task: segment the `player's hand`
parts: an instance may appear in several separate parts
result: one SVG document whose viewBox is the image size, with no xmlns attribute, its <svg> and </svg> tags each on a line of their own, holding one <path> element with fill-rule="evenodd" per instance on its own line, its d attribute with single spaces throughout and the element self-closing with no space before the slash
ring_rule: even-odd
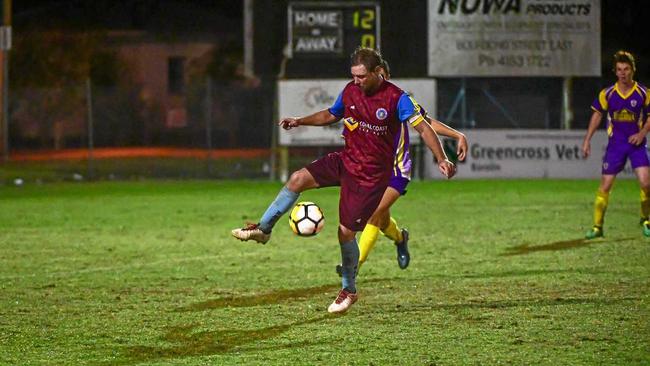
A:
<svg viewBox="0 0 650 366">
<path fill-rule="evenodd" d="M 588 158 L 590 154 L 591 150 L 589 141 L 585 140 L 583 143 L 582 148 L 583 156 L 584 158 Z"/>
<path fill-rule="evenodd" d="M 458 140 L 457 149 L 457 156 L 459 161 L 463 161 L 465 160 L 468 148 L 466 136 L 462 135 L 461 136 Z"/>
<path fill-rule="evenodd" d="M 289 130 L 300 125 L 297 118 L 291 117 L 287 118 L 285 118 L 278 123 L 278 125 L 282 126 L 283 129 L 288 130 Z"/>
<path fill-rule="evenodd" d="M 640 132 L 633 135 L 628 138 L 628 142 L 636 146 L 640 145 L 643 141 L 645 137 L 643 133 L 641 132 Z"/>
<path fill-rule="evenodd" d="M 456 166 L 450 161 L 446 159 L 445 160 L 438 162 L 438 166 L 439 170 L 441 173 L 443 175 L 448 179 L 452 178 L 455 175 L 456 171 Z"/>
</svg>

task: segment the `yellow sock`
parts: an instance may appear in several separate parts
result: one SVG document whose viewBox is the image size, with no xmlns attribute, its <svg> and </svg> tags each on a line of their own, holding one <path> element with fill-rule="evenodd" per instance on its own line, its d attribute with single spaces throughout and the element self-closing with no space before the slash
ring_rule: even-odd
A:
<svg viewBox="0 0 650 366">
<path fill-rule="evenodd" d="M 384 229 L 382 231 L 383 234 L 390 239 L 396 242 L 401 242 L 403 239 L 401 231 L 397 225 L 395 219 L 391 217 L 389 223 L 389 225 Z"/>
<path fill-rule="evenodd" d="M 609 193 L 598 191 L 596 197 L 594 204 L 594 226 L 602 227 L 604 222 L 604 218 L 608 203 Z"/>
<path fill-rule="evenodd" d="M 366 224 L 363 230 L 358 243 L 360 252 L 359 261 L 359 268 L 366 260 L 370 252 L 376 244 L 379 234 L 379 229 L 377 226 L 370 224 Z"/>
<path fill-rule="evenodd" d="M 640 191 L 641 213 L 641 217 L 644 218 L 648 218 L 650 213 L 650 192 L 647 192 L 643 190 Z"/>
</svg>

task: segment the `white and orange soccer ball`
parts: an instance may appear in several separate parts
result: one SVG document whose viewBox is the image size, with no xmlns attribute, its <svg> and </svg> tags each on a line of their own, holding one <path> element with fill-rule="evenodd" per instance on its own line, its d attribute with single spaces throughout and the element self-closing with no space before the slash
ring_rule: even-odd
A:
<svg viewBox="0 0 650 366">
<path fill-rule="evenodd" d="M 289 223 L 292 230 L 296 235 L 303 236 L 313 236 L 320 232 L 324 226 L 325 220 L 323 212 L 319 206 L 312 202 L 298 202 L 292 210 L 289 217 Z"/>
</svg>

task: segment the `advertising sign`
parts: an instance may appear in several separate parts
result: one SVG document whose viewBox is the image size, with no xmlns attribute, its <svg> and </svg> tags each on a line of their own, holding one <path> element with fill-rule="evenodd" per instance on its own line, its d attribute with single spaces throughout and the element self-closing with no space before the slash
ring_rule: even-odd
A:
<svg viewBox="0 0 650 366">
<path fill-rule="evenodd" d="M 429 76 L 600 76 L 601 72 L 601 16 L 600 0 L 428 0 L 429 44 Z"/>
<path fill-rule="evenodd" d="M 583 158 L 581 149 L 585 131 L 527 130 L 470 130 L 464 131 L 469 143 L 469 150 L 465 162 L 458 162 L 458 178 L 600 178 L 602 159 L 607 143 L 607 137 L 604 131 L 598 131 L 591 140 L 591 154 L 588 159 Z M 433 162 L 433 156 L 427 151 L 425 161 L 425 178 L 442 178 Z M 635 177 L 628 164 L 619 177 Z M 450 140 L 445 140 L 446 149 L 455 150 L 455 143 Z"/>
</svg>

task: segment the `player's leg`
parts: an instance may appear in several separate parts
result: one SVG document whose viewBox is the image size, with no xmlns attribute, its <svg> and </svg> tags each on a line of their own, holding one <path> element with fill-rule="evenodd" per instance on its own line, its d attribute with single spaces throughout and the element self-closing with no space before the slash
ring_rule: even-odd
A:
<svg viewBox="0 0 650 366">
<path fill-rule="evenodd" d="M 332 153 L 315 161 L 303 168 L 293 173 L 285 185 L 278 194 L 275 199 L 268 207 L 257 224 L 249 224 L 245 227 L 232 230 L 231 234 L 236 238 L 243 241 L 252 240 L 264 244 L 270 239 L 271 231 L 274 226 L 281 216 L 291 209 L 297 200 L 300 193 L 306 190 L 314 188 L 331 186 L 339 184 L 339 174 L 341 162 L 339 154 Z"/>
<path fill-rule="evenodd" d="M 649 219 L 650 209 L 650 163 L 646 149 L 645 144 L 635 148 L 630 155 L 630 161 L 631 165 L 634 170 L 639 182 L 640 188 L 640 214 L 641 218 L 640 222 L 643 227 L 643 235 L 650 238 L 650 223 Z"/>
<path fill-rule="evenodd" d="M 387 227 L 390 221 L 390 208 L 399 197 L 401 195 L 395 189 L 389 186 L 384 193 L 378 207 L 373 213 L 361 234 L 359 240 L 360 257 L 359 260 L 359 268 L 366 261 L 369 254 L 372 250 L 377 242 L 380 230 Z"/>
<path fill-rule="evenodd" d="M 641 219 L 641 224 L 643 228 L 643 233 L 645 237 L 650 237 L 650 222 L 649 218 L 650 208 L 650 168 L 646 166 L 644 167 L 639 167 L 634 170 L 638 178 L 640 186 L 640 201 L 641 205 L 640 209 Z"/>
<path fill-rule="evenodd" d="M 356 275 L 359 256 L 359 249 L 355 236 L 356 232 L 348 228 L 340 223 L 338 230 L 338 235 L 341 253 L 341 262 L 342 288 L 339 292 L 336 299 L 328 306 L 328 312 L 333 313 L 341 313 L 346 311 L 356 302 L 358 298 L 356 286 Z"/>
<path fill-rule="evenodd" d="M 410 254 L 408 248 L 409 232 L 403 228 L 399 228 L 395 219 L 391 217 L 388 210 L 386 210 L 386 215 L 382 219 L 382 232 L 385 236 L 394 241 L 396 246 L 398 266 L 402 269 L 404 269 L 408 267 L 410 260 Z M 394 177 L 391 181 L 389 189 L 387 192 L 391 195 L 390 199 L 392 199 L 391 205 L 402 195 L 406 195 L 406 188 L 409 182 L 408 179 L 401 177 Z"/>
<path fill-rule="evenodd" d="M 621 172 L 624 167 L 630 152 L 629 148 L 629 144 L 622 144 L 615 141 L 610 141 L 607 146 L 603 161 L 601 172 L 601 180 L 594 203 L 593 220 L 593 227 L 586 233 L 585 238 L 591 239 L 604 236 L 603 226 L 605 214 L 608 204 L 610 192 L 617 174 Z"/>
<path fill-rule="evenodd" d="M 341 252 L 341 264 L 342 288 L 334 302 L 328 308 L 329 313 L 339 313 L 347 311 L 349 307 L 357 301 L 356 276 L 359 258 L 359 248 L 355 236 L 356 232 L 363 230 L 368 220 L 372 215 L 379 204 L 386 189 L 386 185 L 380 185 L 367 189 L 360 189 L 357 181 L 347 175 L 346 172 L 342 172 L 339 211 L 340 223 L 338 233 Z"/>
<path fill-rule="evenodd" d="M 602 174 L 601 180 L 594 203 L 593 222 L 593 227 L 585 234 L 586 239 L 593 239 L 604 235 L 603 227 L 605 214 L 607 209 L 610 192 L 616 177 L 616 175 L 610 174 Z"/>
<path fill-rule="evenodd" d="M 278 219 L 288 211 L 296 202 L 301 192 L 318 186 L 315 180 L 311 174 L 305 167 L 291 174 L 290 178 L 266 210 L 257 224 L 249 224 L 245 227 L 235 229 L 231 232 L 234 237 L 243 241 L 250 240 L 254 240 L 260 243 L 265 244 L 270 238 L 271 232 Z"/>
</svg>

